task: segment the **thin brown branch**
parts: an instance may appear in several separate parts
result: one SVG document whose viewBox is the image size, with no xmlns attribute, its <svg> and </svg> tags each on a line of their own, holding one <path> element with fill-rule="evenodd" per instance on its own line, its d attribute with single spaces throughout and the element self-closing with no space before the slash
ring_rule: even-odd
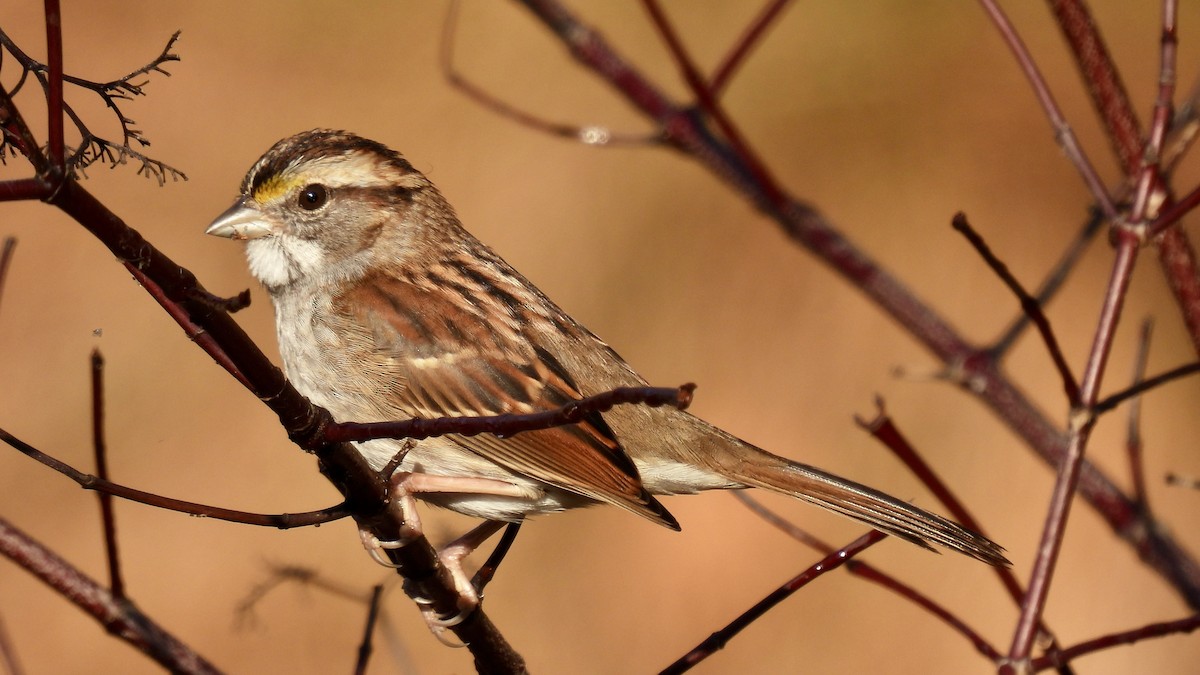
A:
<svg viewBox="0 0 1200 675">
<path fill-rule="evenodd" d="M 98 348 L 94 349 L 91 355 L 92 434 L 94 458 L 98 480 L 110 483 L 107 462 L 107 452 L 105 440 L 105 417 L 103 376 L 104 370 L 104 360 Z M 115 519 L 111 492 L 96 490 L 100 505 L 110 583 L 109 588 L 115 598 L 122 600 L 125 596 L 124 583 L 122 578 Z"/>
<path fill-rule="evenodd" d="M 1178 102 L 1170 131 L 1164 145 L 1162 163 L 1165 174 L 1171 174 L 1193 146 L 1200 131 L 1200 76 L 1193 83 L 1186 97 Z"/>
<path fill-rule="evenodd" d="M 1034 566 L 1008 655 L 1011 664 L 1022 664 L 1029 660 L 1037 628 L 1041 621 L 1065 533 L 1069 513 L 1081 474 L 1086 447 L 1096 418 L 1088 412 L 1095 405 L 1134 267 L 1139 245 L 1137 237 L 1125 230 L 1117 230 L 1117 249 L 1112 271 L 1080 388 L 1080 407 L 1075 410 L 1071 420 L 1067 455 L 1060 467 L 1047 511 L 1047 518 L 1035 557 Z"/>
<path fill-rule="evenodd" d="M 354 671 L 355 675 L 365 675 L 373 649 L 373 636 L 379 613 L 380 603 L 384 588 L 382 584 L 378 584 L 373 587 L 368 606 L 367 618 L 357 655 Z"/>
<path fill-rule="evenodd" d="M 761 192 L 765 201 L 764 207 L 774 212 L 783 212 L 791 206 L 780 185 L 725 112 L 683 45 L 681 40 L 656 0 L 641 0 L 656 28 L 666 43 L 686 83 L 696 97 L 699 107 L 710 117 L 720 130 Z"/>
<path fill-rule="evenodd" d="M 1149 509 L 1148 493 L 1145 480 L 1142 436 L 1140 431 L 1142 400 L 1142 396 L 1134 396 L 1130 403 L 1126 439 L 1126 448 L 1129 464 L 1133 495 L 1136 502 L 1145 510 Z M 1135 359 L 1132 386 L 1138 386 L 1144 382 L 1149 356 L 1149 349 L 1153 332 L 1153 320 L 1148 318 L 1143 321 L 1138 342 L 1138 349 Z"/>
<path fill-rule="evenodd" d="M 920 607 L 945 623 L 970 642 L 980 654 L 994 663 L 999 662 L 1003 655 L 979 633 L 950 611 L 913 587 L 901 581 L 866 562 L 857 559 L 848 562 L 845 569 L 848 573 L 875 583 Z M 734 496 L 761 518 L 803 544 L 825 555 L 835 553 L 833 547 L 768 508 L 746 491 L 736 491 Z"/>
<path fill-rule="evenodd" d="M 1034 297 L 1038 308 L 1045 308 L 1056 294 L 1073 270 L 1087 248 L 1105 223 L 1103 214 L 1098 209 L 1092 209 L 1090 216 L 1047 274 Z M 1028 313 L 1020 311 L 1010 325 L 992 344 L 987 350 L 997 359 L 1003 359 L 1031 321 Z"/>
<path fill-rule="evenodd" d="M 22 69 L 21 79 L 12 93 L 16 93 L 31 73 L 47 95 L 51 139 L 47 152 L 53 159 L 47 161 L 42 177 L 52 184 L 58 184 L 64 176 L 78 177 L 85 174 L 87 167 L 99 161 L 114 167 L 131 159 L 139 162 L 138 174 L 155 178 L 162 186 L 169 175 L 173 180 L 188 179 L 183 172 L 138 151 L 133 146 L 145 147 L 151 145 L 140 129 L 134 127 L 135 122 L 124 114 L 118 102 L 144 93 L 145 83 L 132 82 L 132 78 L 154 72 L 169 76 L 162 64 L 171 61 L 178 61 L 179 57 L 170 51 L 179 36 L 178 32 L 172 35 L 162 53 L 146 65 L 119 79 L 106 82 L 96 82 L 63 74 L 61 70 L 61 36 L 50 30 L 55 23 L 48 12 L 47 29 L 50 46 L 48 64 L 40 63 L 24 52 L 0 29 L 0 47 L 10 52 Z M 94 134 L 81 117 L 61 96 L 64 83 L 91 91 L 100 98 L 116 117 L 122 131 L 122 139 L 119 144 Z M 65 146 L 61 141 L 64 116 L 70 120 L 82 138 L 78 147 Z M 52 62 L 56 57 L 54 44 L 58 45 L 58 69 Z M 56 143 L 54 137 L 57 132 L 61 142 Z"/>
<path fill-rule="evenodd" d="M 873 420 L 865 420 L 856 416 L 856 422 L 898 457 L 905 465 L 931 492 L 957 522 L 974 531 L 983 534 L 987 533 L 974 515 L 942 479 L 933 468 L 907 439 L 886 412 L 882 399 L 876 398 L 877 414 Z M 993 565 L 992 569 L 1015 604 L 1019 607 L 1024 600 L 1026 591 L 1010 567 Z M 1059 648 L 1054 634 L 1043 621 L 1037 628 L 1046 639 L 1046 651 L 1051 652 Z"/>
<path fill-rule="evenodd" d="M 191 314 L 185 307 L 168 296 L 164 289 L 149 276 L 132 263 L 126 262 L 125 267 L 148 293 L 184 331 L 188 338 L 208 354 L 217 363 L 249 390 L 254 387 L 234 361 L 215 338 L 192 319 Z M 234 311 L 210 301 L 208 297 L 217 297 L 198 287 L 191 292 L 191 296 L 214 310 L 223 312 Z M 250 303 L 248 289 L 245 293 L 246 304 Z M 229 304 L 233 304 L 244 296 L 240 295 Z"/>
<path fill-rule="evenodd" d="M 709 85 L 712 96 L 719 97 L 737 70 L 746 60 L 753 48 L 757 47 L 763 37 L 790 3 L 790 0 L 767 0 L 765 5 L 739 38 L 715 70 Z"/>
<path fill-rule="evenodd" d="M 291 583 L 314 588 L 335 597 L 349 600 L 357 604 L 365 604 L 367 600 L 360 588 L 336 581 L 323 576 L 317 571 L 311 568 L 290 564 L 269 564 L 269 573 L 266 579 L 253 585 L 242 600 L 238 602 L 235 610 L 236 624 L 239 628 L 253 625 L 255 621 L 255 612 L 259 604 L 263 602 L 268 595 L 276 589 Z"/>
<path fill-rule="evenodd" d="M 1173 472 L 1168 472 L 1165 477 L 1165 481 L 1167 485 L 1172 486 L 1183 487 L 1194 490 L 1200 490 L 1200 478 L 1188 476 L 1183 476 Z"/>
<path fill-rule="evenodd" d="M 128 599 L 118 599 L 94 580 L 5 520 L 0 517 L 0 553 L 55 590 L 59 596 L 67 600 L 94 619 L 110 633 L 146 654 L 172 673 L 217 674 L 217 668 L 142 612 Z"/>
<path fill-rule="evenodd" d="M 6 236 L 0 246 L 0 301 L 2 301 L 6 282 L 11 263 L 17 242 L 16 238 L 11 236 Z"/>
<path fill-rule="evenodd" d="M 1073 407 L 1078 406 L 1080 401 L 1079 386 L 1069 366 L 1053 331 L 1037 300 L 1028 293 L 1003 262 L 991 250 L 987 243 L 970 224 L 962 212 L 955 214 L 952 220 L 952 227 L 964 236 L 993 271 L 1017 298 L 1023 312 L 1034 323 L 1057 370 L 1069 404 Z"/>
<path fill-rule="evenodd" d="M 1111 395 L 1097 402 L 1092 408 L 1093 414 L 1098 415 L 1112 410 L 1125 401 L 1134 398 L 1152 389 L 1178 379 L 1200 372 L 1200 362 L 1195 362 L 1179 366 L 1172 369 L 1141 381 L 1126 389 Z"/>
<path fill-rule="evenodd" d="M 871 530 L 851 543 L 828 555 L 820 561 L 775 590 L 723 628 L 710 636 L 682 657 L 661 671 L 661 675 L 671 675 L 686 672 L 722 648 L 734 637 L 768 611 L 817 578 L 840 567 L 869 547 L 884 539 L 888 536 L 876 530 Z"/>
<path fill-rule="evenodd" d="M 33 459 L 68 477 L 85 489 L 98 491 L 139 503 L 196 516 L 246 524 L 287 529 L 321 524 L 349 516 L 350 512 L 344 504 L 315 511 L 292 514 L 258 514 L 174 499 L 124 486 L 80 471 L 20 440 L 4 429 L 0 429 L 0 440 Z"/>
<path fill-rule="evenodd" d="M 64 102 L 63 93 L 63 63 L 62 18 L 58 0 L 44 0 L 46 30 L 48 78 L 47 87 L 48 143 L 50 164 L 54 172 L 60 175 L 65 175 L 67 170 L 66 166 L 63 115 Z"/>
<path fill-rule="evenodd" d="M 1200 628 L 1200 614 L 1174 621 L 1155 623 L 1131 630 L 1112 634 L 1086 641 L 1063 650 L 1059 653 L 1033 659 L 1030 664 L 1032 673 L 1055 667 L 1059 663 L 1066 662 L 1099 651 L 1121 645 L 1130 645 L 1142 640 L 1172 635 L 1188 634 Z"/>
<path fill-rule="evenodd" d="M 1160 71 L 1158 93 L 1154 108 L 1150 132 L 1143 148 L 1139 171 L 1135 174 L 1136 180 L 1133 205 L 1130 210 L 1129 222 L 1140 226 L 1148 218 L 1157 214 L 1158 202 L 1151 206 L 1151 201 L 1160 202 L 1167 197 L 1161 174 L 1161 162 L 1164 139 L 1169 129 L 1173 115 L 1173 102 L 1175 83 L 1177 42 L 1176 31 L 1176 14 L 1177 8 L 1175 0 L 1164 0 L 1162 21 Z"/>
<path fill-rule="evenodd" d="M 1113 63 L 1108 49 L 1097 28 L 1086 3 L 1079 0 L 1048 0 L 1049 4 L 1064 37 L 1071 48 L 1085 84 L 1107 132 L 1107 137 L 1115 154 L 1127 173 L 1132 173 L 1140 163 L 1142 138 L 1141 126 L 1120 75 Z"/>
<path fill-rule="evenodd" d="M 1110 139 L 1115 144 L 1125 176 L 1137 179 L 1145 155 L 1142 138 L 1136 115 L 1117 70 L 1083 0 L 1054 0 L 1053 6 L 1061 28 L 1068 40 L 1079 69 Z M 1181 209 L 1168 198 L 1161 207 L 1162 215 L 1146 229 L 1157 245 L 1159 261 L 1179 307 L 1196 352 L 1200 355 L 1200 272 L 1195 253 L 1187 235 L 1175 224 L 1195 203 Z M 1174 60 L 1173 52 L 1163 52 L 1160 73 L 1167 72 L 1167 64 Z M 1164 9 L 1163 26 L 1173 24 L 1173 11 L 1169 6 Z M 1187 121 L 1181 120 L 1175 131 L 1186 134 Z M 1170 42 L 1165 30 L 1162 43 L 1165 50 Z M 1099 45 L 1098 49 L 1085 49 L 1081 45 Z M 1096 92 L 1110 92 L 1105 98 Z"/>
<path fill-rule="evenodd" d="M 1057 103 L 1044 78 L 1020 36 L 1003 11 L 994 0 L 979 0 L 986 14 L 990 18 L 1013 55 L 1030 84 L 1038 101 L 1049 120 L 1054 131 L 1055 138 L 1077 170 L 1095 200 L 1111 223 L 1118 220 L 1118 212 L 1112 199 L 1094 167 L 1082 149 L 1074 132 Z"/>
<path fill-rule="evenodd" d="M 630 387 L 620 388 L 576 400 L 554 409 L 530 414 L 504 414 L 495 416 L 434 418 L 372 423 L 331 423 L 324 428 L 325 439 L 329 442 L 347 442 L 386 438 L 417 440 L 450 434 L 472 436 L 484 433 L 507 435 L 576 423 L 593 413 L 606 411 L 617 405 L 638 404 L 653 407 L 670 406 L 685 410 L 691 402 L 695 386 L 689 383 L 676 388 Z"/>
<path fill-rule="evenodd" d="M 577 141 L 590 146 L 629 146 L 662 143 L 664 139 L 661 133 L 645 134 L 617 133 L 602 125 L 586 125 L 582 126 L 552 121 L 519 108 L 488 92 L 458 71 L 454 64 L 454 57 L 459 13 L 461 8 L 460 0 L 452 0 L 449 4 L 440 42 L 439 61 L 444 78 L 453 87 L 482 107 L 517 124 L 545 134 Z"/>
<path fill-rule="evenodd" d="M 24 675 L 24 669 L 21 664 L 17 654 L 15 645 L 13 644 L 5 622 L 2 615 L 0 615 L 0 661 L 3 665 L 6 675 Z"/>
<path fill-rule="evenodd" d="M 484 588 L 494 577 L 501 563 L 507 555 L 517 536 L 521 526 L 520 522 L 508 523 L 499 541 L 488 558 L 472 578 L 472 585 L 482 594 Z"/>
<path fill-rule="evenodd" d="M 780 214 L 763 207 L 764 195 L 727 147 L 702 125 L 702 121 L 667 96 L 608 43 L 604 37 L 555 0 L 518 0 L 565 46 L 576 61 L 594 73 L 650 119 L 670 129 L 673 144 L 774 219 L 786 234 L 860 291 L 951 370 L 961 373 L 960 381 L 1051 467 L 1059 466 L 1067 459 L 1067 436 L 1004 375 L 986 351 L 978 349 L 962 337 L 949 322 L 915 296 L 912 291 L 869 256 L 813 207 L 793 198 L 788 210 Z M 1086 460 L 1082 467 L 1078 491 L 1120 538 L 1127 541 L 1149 567 L 1159 572 L 1193 607 L 1200 608 L 1200 565 L 1158 523 L 1147 529 L 1139 518 L 1134 504 L 1106 474 Z"/>
</svg>

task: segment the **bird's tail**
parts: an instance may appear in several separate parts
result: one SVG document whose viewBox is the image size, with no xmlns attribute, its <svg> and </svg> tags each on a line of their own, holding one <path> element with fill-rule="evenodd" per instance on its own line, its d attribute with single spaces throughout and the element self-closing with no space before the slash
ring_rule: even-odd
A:
<svg viewBox="0 0 1200 675">
<path fill-rule="evenodd" d="M 828 473 L 814 467 L 791 461 L 751 446 L 743 446 L 751 454 L 722 467 L 721 473 L 744 485 L 766 489 L 795 497 L 867 524 L 881 531 L 929 549 L 935 544 L 960 552 L 992 565 L 1003 566 L 1011 565 L 1003 554 L 1003 548 L 985 537 L 943 517 L 906 503 L 874 489 Z"/>
</svg>

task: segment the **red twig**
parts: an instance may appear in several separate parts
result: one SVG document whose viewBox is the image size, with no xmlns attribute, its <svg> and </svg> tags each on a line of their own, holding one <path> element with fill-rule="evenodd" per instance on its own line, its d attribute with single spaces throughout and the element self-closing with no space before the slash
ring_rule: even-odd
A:
<svg viewBox="0 0 1200 675">
<path fill-rule="evenodd" d="M 126 262 L 125 267 L 145 290 L 184 331 L 187 336 L 209 355 L 217 363 L 248 389 L 253 389 L 253 385 L 246 377 L 220 344 L 212 335 L 193 320 L 189 311 L 177 302 L 169 297 L 162 287 L 133 263 Z"/>
<path fill-rule="evenodd" d="M 0 440 L 33 459 L 68 477 L 85 489 L 101 491 L 125 499 L 157 507 L 203 517 L 239 523 L 288 529 L 325 523 L 351 515 L 345 505 L 341 505 L 311 512 L 292 514 L 257 514 L 173 499 L 121 485 L 84 473 L 57 459 L 44 453 L 12 435 L 4 429 L 0 429 Z"/>
<path fill-rule="evenodd" d="M 1111 141 L 1115 144 L 1126 176 L 1137 178 L 1145 154 L 1137 119 L 1116 69 L 1082 0 L 1054 0 L 1056 16 L 1069 43 Z M 1200 199 L 1200 194 L 1194 193 L 1185 198 L 1186 206 L 1173 205 L 1169 198 L 1162 208 L 1164 213 L 1147 229 L 1156 239 L 1160 263 L 1181 311 L 1195 350 L 1200 354 L 1200 274 L 1195 253 L 1187 236 L 1179 227 L 1170 227 Z M 1165 67 L 1174 60 L 1174 28 L 1163 32 L 1163 52 L 1160 71 L 1172 79 L 1174 74 Z M 1164 7 L 1163 26 L 1171 25 L 1174 14 L 1172 7 Z M 1099 45 L 1098 49 L 1085 49 L 1085 45 Z M 1106 97 L 1099 96 L 1097 92 L 1112 92 Z"/>
<path fill-rule="evenodd" d="M 1164 0 L 1163 7 L 1159 86 L 1149 135 L 1144 145 L 1140 167 L 1136 175 L 1136 185 L 1133 205 L 1130 212 L 1129 222 L 1136 225 L 1143 225 L 1151 208 L 1151 199 L 1156 193 L 1159 198 L 1165 198 L 1160 172 L 1163 143 L 1173 115 L 1173 100 L 1175 85 L 1175 65 L 1177 48 L 1176 25 L 1176 0 Z"/>
<path fill-rule="evenodd" d="M 521 524 L 520 522 L 508 523 L 498 543 L 483 565 L 481 565 L 472 579 L 472 585 L 481 593 L 488 583 L 494 578 L 499 566 L 507 555 L 519 532 Z"/>
<path fill-rule="evenodd" d="M 878 411 L 876 417 L 869 421 L 856 417 L 856 422 L 896 455 L 948 510 L 953 519 L 970 529 L 983 534 L 987 533 L 972 513 L 905 437 L 886 413 L 882 399 L 876 399 Z M 993 570 L 1012 599 L 1019 607 L 1025 596 L 1025 591 L 1010 567 L 993 565 Z M 1057 650 L 1057 642 L 1051 630 L 1043 623 L 1039 623 L 1038 629 L 1050 639 L 1046 651 Z"/>
<path fill-rule="evenodd" d="M 794 199 L 786 213 L 768 212 L 786 234 L 859 290 L 950 369 L 961 374 L 960 381 L 1050 465 L 1056 467 L 1064 462 L 1067 451 L 1066 436 L 1002 373 L 990 355 L 967 342 L 949 322 L 915 296 L 912 291 L 871 258 L 812 206 Z M 670 128 L 673 144 L 753 203 L 762 206 L 763 195 L 726 146 L 705 129 L 606 42 L 601 34 L 581 21 L 561 3 L 553 0 L 519 0 L 567 47 L 574 58 L 609 85 L 651 120 Z M 1079 484 L 1080 492 L 1120 538 L 1130 542 L 1146 564 L 1168 580 L 1194 607 L 1200 607 L 1200 565 L 1161 527 L 1146 528 L 1137 515 L 1135 506 L 1110 478 L 1090 462 L 1084 462 Z M 1200 288 L 1196 292 L 1198 317 L 1200 313 Z"/>
<path fill-rule="evenodd" d="M 53 182 L 61 181 L 66 174 L 64 127 L 62 18 L 58 0 L 44 0 L 46 24 L 48 81 L 47 98 L 49 159 L 52 173 L 48 178 Z"/>
<path fill-rule="evenodd" d="M 969 641 L 981 655 L 994 662 L 999 662 L 1003 655 L 979 633 L 950 611 L 913 587 L 867 563 L 856 559 L 848 562 L 845 570 L 849 573 L 877 584 L 922 608 L 941 620 Z M 761 518 L 803 544 L 825 555 L 834 554 L 835 548 L 766 507 L 746 491 L 736 491 L 734 496 Z"/>
<path fill-rule="evenodd" d="M 450 85 L 483 107 L 518 124 L 549 135 L 580 141 L 586 145 L 607 146 L 643 145 L 663 141 L 662 134 L 629 134 L 615 133 L 605 126 L 597 125 L 580 126 L 553 121 L 521 109 L 488 92 L 458 72 L 454 65 L 454 52 L 460 6 L 459 0 L 451 0 L 444 23 L 439 52 L 439 62 L 444 77 Z"/>
<path fill-rule="evenodd" d="M 759 42 L 790 2 L 790 0 L 768 0 L 760 12 L 745 30 L 714 72 L 708 87 L 714 97 L 718 97 L 737 70 L 744 62 L 754 47 L 758 46 Z"/>
<path fill-rule="evenodd" d="M 1034 323 L 1059 374 L 1068 401 L 1073 408 L 1079 404 L 1079 386 L 1068 364 L 1055 335 L 1038 301 L 1028 293 L 1004 263 L 991 250 L 984 239 L 972 227 L 963 213 L 957 213 L 952 220 L 952 227 L 966 238 L 993 271 L 1017 298 L 1025 315 Z"/>
<path fill-rule="evenodd" d="M 329 442 L 346 442 L 385 438 L 417 440 L 449 434 L 472 436 L 484 433 L 507 435 L 579 422 L 590 413 L 606 411 L 619 404 L 638 404 L 656 407 L 665 405 L 685 409 L 690 404 L 695 384 L 686 384 L 676 388 L 630 387 L 620 388 L 574 401 L 555 409 L 529 414 L 507 414 L 483 417 L 449 417 L 373 423 L 332 423 L 325 428 L 325 439 Z"/>
<path fill-rule="evenodd" d="M 661 671 L 661 675 L 671 675 L 687 671 L 723 647 L 735 636 L 765 613 L 818 577 L 841 566 L 866 549 L 888 536 L 876 530 L 872 530 L 848 545 L 828 555 L 819 562 L 785 583 L 738 617 L 724 628 L 714 633 L 682 657 Z"/>
<path fill-rule="evenodd" d="M 172 635 L 139 610 L 127 599 L 119 600 L 94 580 L 85 575 L 65 560 L 4 520 L 0 518 L 0 553 L 31 573 L 106 628 L 108 632 L 145 653 L 173 673 L 219 673 L 217 669 L 189 646 Z"/>
<path fill-rule="evenodd" d="M 104 360 L 98 348 L 94 349 L 90 358 L 92 382 L 92 427 L 93 447 L 97 476 L 102 481 L 109 482 L 104 427 L 105 429 L 104 390 L 103 380 Z M 120 599 L 126 597 L 121 570 L 114 513 L 111 493 L 103 490 L 96 490 L 100 505 L 105 541 L 105 545 L 110 581 L 109 588 L 115 598 Z"/>
<path fill-rule="evenodd" d="M 1120 645 L 1129 645 L 1142 640 L 1176 634 L 1190 633 L 1200 628 L 1200 613 L 1180 620 L 1150 624 L 1136 629 L 1112 634 L 1086 641 L 1063 650 L 1056 654 L 1051 654 L 1034 659 L 1030 663 L 1030 670 L 1034 672 L 1044 670 L 1094 652 Z"/>
<path fill-rule="evenodd" d="M 1017 61 L 1034 91 L 1035 95 L 1054 129 L 1055 138 L 1079 173 L 1096 202 L 1101 208 L 1110 222 L 1117 222 L 1118 211 L 1101 179 L 1082 149 L 1071 127 L 1060 109 L 1040 71 L 1017 32 L 995 0 L 980 0 L 985 12 L 994 24 Z"/>
<path fill-rule="evenodd" d="M 1182 198 L 1171 204 L 1161 212 L 1157 219 L 1152 222 L 1148 229 L 1148 237 L 1155 237 L 1177 223 L 1187 214 L 1200 204 L 1200 187 L 1199 185 Z"/>
<path fill-rule="evenodd" d="M 1046 522 L 1036 554 L 1027 592 L 1008 655 L 1012 663 L 1021 664 L 1029 659 L 1035 634 L 1043 612 L 1065 532 L 1069 512 L 1080 476 L 1087 443 L 1095 419 L 1090 410 L 1097 400 L 1102 379 L 1133 270 L 1139 243 L 1134 234 L 1118 229 L 1116 255 L 1093 344 L 1084 372 L 1080 389 L 1081 408 L 1074 409 L 1071 421 L 1067 455 L 1060 467 L 1048 509 Z"/>
<path fill-rule="evenodd" d="M 744 139 L 741 133 L 725 113 L 688 53 L 656 0 L 642 0 L 644 5 L 657 29 L 669 48 L 684 79 L 696 97 L 699 105 L 712 119 L 728 140 L 731 146 L 760 190 L 770 210 L 781 213 L 790 208 L 790 201 L 771 173 Z"/>
<path fill-rule="evenodd" d="M 1122 166 L 1130 173 L 1141 161 L 1140 149 L 1142 142 L 1141 127 L 1125 87 L 1097 28 L 1086 4 L 1080 0 L 1049 0 L 1050 7 L 1065 38 L 1072 49 L 1087 88 L 1107 130 L 1107 136 Z"/>
</svg>

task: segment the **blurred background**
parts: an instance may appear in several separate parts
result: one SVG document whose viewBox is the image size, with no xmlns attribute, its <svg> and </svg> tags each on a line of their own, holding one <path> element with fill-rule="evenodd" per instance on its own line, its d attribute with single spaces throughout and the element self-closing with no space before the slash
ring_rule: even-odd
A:
<svg viewBox="0 0 1200 675">
<path fill-rule="evenodd" d="M 934 507 L 933 497 L 852 420 L 875 415 L 873 396 L 882 395 L 896 421 L 1010 553 L 1019 577 L 1028 575 L 1053 475 L 974 399 L 943 382 L 893 376 L 893 368 L 933 375 L 938 364 L 849 285 L 785 239 L 775 226 L 704 170 L 673 152 L 650 148 L 597 149 L 530 131 L 473 104 L 444 81 L 436 62 L 446 3 L 210 2 L 71 2 L 64 16 L 66 70 L 80 77 L 109 81 L 151 60 L 178 28 L 181 60 L 122 108 L 153 143 L 148 154 L 186 172 L 189 180 L 160 187 L 128 167 L 89 169 L 85 187 L 218 294 L 253 288 L 255 303 L 236 318 L 273 359 L 276 355 L 270 303 L 248 274 L 239 245 L 201 234 L 210 220 L 230 204 L 245 170 L 278 138 L 312 127 L 346 128 L 394 146 L 436 182 L 470 228 L 658 385 L 699 382 L 694 412 L 757 444 Z M 1021 280 L 1033 288 L 1084 220 L 1089 198 L 995 31 L 972 2 L 798 3 L 785 14 L 723 95 L 727 108 L 789 191 L 810 201 L 973 341 L 988 342 L 1015 317 L 1017 304 L 948 223 L 962 209 Z M 49 453 L 90 471 L 88 354 L 99 347 L 107 360 L 109 461 L 114 480 L 165 495 L 259 512 L 294 512 L 330 506 L 339 496 L 280 429 L 272 414 L 193 346 L 102 246 L 74 223 L 42 204 L 3 204 L 0 233 L 20 238 L 0 317 L 0 425 Z M 685 529 L 676 534 L 610 508 L 540 518 L 526 527 L 487 595 L 487 611 L 536 672 L 593 673 L 657 671 L 819 557 L 755 518 L 726 493 L 665 500 Z M 201 520 L 134 504 L 117 503 L 125 578 L 134 601 L 170 630 L 229 672 L 347 672 L 367 613 L 363 601 L 295 583 L 274 588 L 246 615 L 237 608 L 280 565 L 303 566 L 365 598 L 372 584 L 395 578 L 364 555 L 351 522 L 286 532 Z M 702 667 L 701 672 L 960 673 L 994 669 L 926 612 L 841 572 L 823 578 L 760 620 Z M 585 71 L 516 3 L 471 3 L 462 12 L 455 58 L 462 73 L 509 102 L 559 121 L 647 133 L 651 126 Z M 1081 503 L 1075 511 L 1045 618 L 1064 644 L 1189 614 L 1182 601 Z M 28 673 L 157 672 L 157 668 L 9 562 L 0 562 L 0 613 Z M 13 451 L 0 451 L 0 513 L 98 579 L 107 576 L 95 497 Z M 1153 507 L 1185 545 L 1200 552 L 1199 493 L 1163 485 L 1166 471 L 1196 474 L 1200 384 L 1191 378 L 1148 395 L 1143 420 Z M 863 556 L 950 607 L 1003 651 L 1018 613 L 984 565 L 887 541 Z M 1156 317 L 1150 371 L 1196 360 L 1152 254 L 1138 269 L 1106 382 L 1112 392 L 1129 380 L 1140 319 Z M 1047 9 L 1036 2 L 1007 4 L 1095 164 L 1111 185 L 1120 176 Z M 1158 68 L 1158 3 L 1106 1 L 1093 6 L 1143 120 L 1149 119 Z M 410 602 L 392 586 L 371 673 L 471 672 L 470 656 L 433 640 Z M 576 3 L 574 8 L 669 94 L 688 96 L 639 3 Z M 1074 370 L 1082 370 L 1111 260 L 1102 236 L 1047 311 Z M 757 2 L 664 3 L 701 67 L 711 71 L 757 10 Z M 1079 673 L 1191 672 L 1200 657 L 1200 637 L 1175 636 L 1082 658 Z M 1007 361 L 1010 374 L 1053 420 L 1067 417 L 1061 387 L 1041 344 L 1027 334 Z M 32 55 L 45 56 L 40 2 L 14 1 L 0 5 L 0 26 Z M 1103 420 L 1088 451 L 1118 484 L 1129 488 L 1122 413 Z M 863 528 L 785 499 L 764 499 L 835 544 L 857 538 Z M 1179 85 L 1185 91 L 1197 75 L 1196 5 L 1184 3 Z M 69 89 L 68 99 L 102 137 L 120 138 L 113 118 L 87 93 Z M 432 538 L 444 540 L 470 526 L 464 518 L 433 515 Z M 30 85 L 20 105 L 44 139 L 43 106 Z M 1185 161 L 1176 186 L 1195 185 L 1197 161 Z M 28 175 L 25 163 L 10 158 L 3 178 Z M 0 77 L 11 88 L 14 64 L 5 62 Z"/>
</svg>

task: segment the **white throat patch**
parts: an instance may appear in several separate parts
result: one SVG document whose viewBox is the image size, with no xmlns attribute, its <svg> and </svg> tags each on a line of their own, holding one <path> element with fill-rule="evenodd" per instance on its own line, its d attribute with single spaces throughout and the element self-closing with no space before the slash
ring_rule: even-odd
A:
<svg viewBox="0 0 1200 675">
<path fill-rule="evenodd" d="M 246 252 L 249 268 L 253 276 L 269 289 L 279 288 L 285 286 L 301 277 L 311 275 L 323 267 L 325 255 L 319 245 L 313 242 L 286 235 L 276 235 L 250 240 L 246 244 Z"/>
</svg>

